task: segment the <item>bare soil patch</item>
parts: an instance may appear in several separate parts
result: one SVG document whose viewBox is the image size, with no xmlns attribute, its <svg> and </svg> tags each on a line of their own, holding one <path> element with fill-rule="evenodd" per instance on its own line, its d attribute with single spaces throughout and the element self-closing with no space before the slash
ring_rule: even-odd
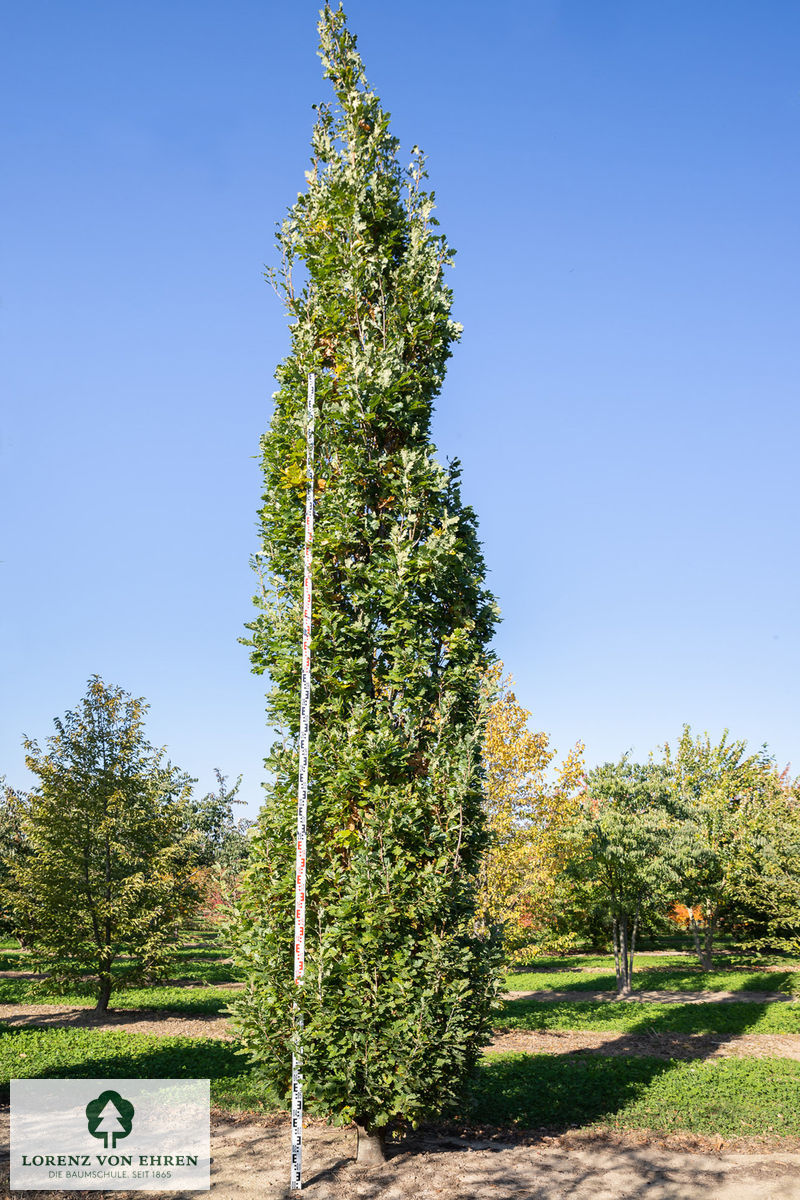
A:
<svg viewBox="0 0 800 1200">
<path fill-rule="evenodd" d="M 644 1056 L 670 1060 L 714 1059 L 726 1057 L 749 1058 L 786 1058 L 800 1061 L 800 1034 L 691 1034 L 667 1032 L 637 1033 L 622 1033 L 610 1031 L 579 1032 L 555 1031 L 512 1031 L 496 1034 L 486 1049 L 487 1054 L 513 1051 L 534 1054 L 580 1055 L 591 1054 L 610 1057 Z"/>
<path fill-rule="evenodd" d="M 556 1137 L 536 1132 L 515 1135 L 489 1130 L 451 1132 L 429 1129 L 393 1144 L 387 1164 L 367 1171 L 354 1166 L 355 1132 L 312 1121 L 304 1131 L 303 1194 L 317 1200 L 486 1200 L 637 1200 L 644 1195 L 657 1200 L 796 1200 L 800 1194 L 800 1155 L 796 1141 L 767 1144 L 722 1143 L 720 1139 L 656 1138 L 598 1130 Z M 212 1196 L 220 1200 L 277 1200 L 287 1194 L 289 1133 L 288 1118 L 236 1117 L 216 1112 L 212 1119 Z M 103 1195 L 129 1200 L 159 1195 L 177 1200 L 194 1200 L 198 1193 L 9 1192 L 7 1183 L 8 1111 L 2 1114 L 3 1161 L 0 1170 L 0 1196 L 17 1200 L 87 1200 Z"/>
<path fill-rule="evenodd" d="M 44 1005 L 0 1005 L 0 1021 L 13 1026 L 23 1026 L 75 1028 L 91 1028 L 101 1030 L 123 1029 L 128 1032 L 175 1036 L 189 1036 L 212 1037 L 228 1040 L 233 1038 L 226 1018 L 213 1014 L 200 1014 L 191 1017 L 178 1013 L 173 1014 L 149 1009 L 118 1010 L 100 1014 L 91 1009 L 62 1005 Z"/>
<path fill-rule="evenodd" d="M 679 1003 L 752 1002 L 798 1002 L 798 998 L 790 994 L 775 992 L 739 991 L 708 991 L 690 992 L 666 990 L 638 990 L 626 996 L 620 996 L 614 991 L 605 990 L 591 991 L 511 991 L 504 994 L 506 999 L 519 999 L 524 998 L 547 1002 L 574 1002 L 609 1001 Z"/>
</svg>

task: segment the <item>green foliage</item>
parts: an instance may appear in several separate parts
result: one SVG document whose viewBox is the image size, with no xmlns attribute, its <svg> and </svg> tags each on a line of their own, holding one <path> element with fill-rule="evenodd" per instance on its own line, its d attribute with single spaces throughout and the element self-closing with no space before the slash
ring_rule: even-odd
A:
<svg viewBox="0 0 800 1200">
<path fill-rule="evenodd" d="M 24 798 L 6 783 L 5 777 L 0 777 L 0 930 L 13 932 L 15 924 L 13 907 L 11 869 L 14 864 L 24 859 L 30 851 L 23 828 L 22 815 L 24 808 Z"/>
<path fill-rule="evenodd" d="M 198 799 L 191 799 L 191 823 L 202 839 L 199 860 L 200 865 L 217 867 L 227 876 L 236 876 L 246 864 L 249 846 L 248 831 L 254 822 L 244 818 L 235 819 L 232 805 L 245 803 L 236 797 L 241 783 L 241 774 L 232 788 L 227 788 L 227 778 L 216 768 L 217 789 Z"/>
<path fill-rule="evenodd" d="M 94 675 L 78 708 L 55 720 L 56 734 L 48 740 L 46 753 L 34 740 L 26 739 L 27 764 L 39 783 L 27 797 L 17 797 L 17 816 L 30 852 L 11 862 L 5 896 L 13 911 L 15 929 L 55 978 L 69 981 L 93 973 L 99 1010 L 105 1009 L 114 983 L 159 972 L 171 958 L 179 924 L 198 902 L 194 871 L 198 839 L 190 833 L 188 799 L 191 782 L 149 745 L 143 731 L 144 702 L 117 688 L 108 688 Z M 125 966 L 118 974 L 111 968 L 124 957 Z"/>
<path fill-rule="evenodd" d="M 343 13 L 325 8 L 320 20 L 321 58 L 337 104 L 319 107 L 307 187 L 280 228 L 283 269 L 274 279 L 289 311 L 292 349 L 278 369 L 274 416 L 261 445 L 265 485 L 261 522 L 259 615 L 250 625 L 253 669 L 270 672 L 269 712 L 281 735 L 266 762 L 273 777 L 251 846 L 234 938 L 250 983 L 237 1007 L 237 1022 L 246 1043 L 279 1094 L 289 1089 L 291 1056 L 294 830 L 298 761 L 306 378 L 317 373 L 317 495 L 315 524 L 306 978 L 301 993 L 305 1090 L 330 1110 L 380 1128 L 396 1115 L 419 1120 L 454 1096 L 488 1035 L 498 953 L 490 937 L 475 932 L 476 878 L 487 837 L 482 812 L 481 742 L 488 698 L 480 692 L 497 608 L 487 590 L 473 512 L 460 501 L 458 465 L 439 466 L 429 436 L 432 407 L 458 327 L 450 318 L 451 294 L 443 275 L 453 253 L 434 229 L 433 196 L 422 190 L 423 161 L 417 150 L 411 168 L 401 168 L 385 111 L 369 86 Z"/>
<path fill-rule="evenodd" d="M 664 746 L 666 767 L 672 772 L 675 789 L 691 827 L 693 854 L 682 883 L 681 896 L 690 911 L 689 918 L 699 962 L 706 970 L 712 967 L 715 934 L 721 921 L 738 922 L 756 935 L 749 938 L 752 947 L 800 948 L 800 865 L 800 806 L 788 787 L 783 785 L 766 747 L 748 756 L 746 741 L 730 741 L 726 730 L 718 744 L 713 744 L 708 734 L 695 738 L 686 724 L 675 748 Z M 759 916 L 762 936 L 758 937 Z"/>
</svg>

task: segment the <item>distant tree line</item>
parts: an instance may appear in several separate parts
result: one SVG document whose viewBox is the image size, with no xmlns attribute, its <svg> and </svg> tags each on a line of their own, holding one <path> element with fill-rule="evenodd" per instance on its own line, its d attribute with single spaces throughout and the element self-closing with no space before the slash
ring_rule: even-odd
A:
<svg viewBox="0 0 800 1200">
<path fill-rule="evenodd" d="M 628 755 L 585 772 L 579 743 L 557 771 L 548 771 L 555 756 L 545 735 L 528 730 L 529 714 L 517 703 L 508 680 L 493 679 L 496 690 L 485 741 L 487 813 L 494 837 L 483 868 L 483 920 L 503 925 L 507 952 L 519 959 L 588 942 L 613 948 L 619 993 L 630 992 L 635 948 L 642 933 L 689 931 L 700 967 L 711 969 L 719 935 L 729 935 L 743 951 L 796 952 L 800 947 L 800 780 L 779 769 L 766 747 L 749 754 L 746 741 L 731 740 L 727 730 L 716 745 L 708 735 L 696 736 L 686 724 L 676 742 L 662 745 L 660 758 L 637 764 Z"/>
</svg>

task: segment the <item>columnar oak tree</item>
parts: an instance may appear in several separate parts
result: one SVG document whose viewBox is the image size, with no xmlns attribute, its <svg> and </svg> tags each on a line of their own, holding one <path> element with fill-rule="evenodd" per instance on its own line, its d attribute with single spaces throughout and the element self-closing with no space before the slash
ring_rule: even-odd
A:
<svg viewBox="0 0 800 1200">
<path fill-rule="evenodd" d="M 273 775 L 251 848 L 235 935 L 249 983 L 237 1007 L 239 1029 L 275 1088 L 288 1095 L 291 1063 L 294 833 L 298 759 L 306 379 L 317 373 L 317 494 L 315 523 L 306 977 L 299 998 L 304 1021 L 303 1053 L 306 1096 L 378 1137 L 393 1118 L 418 1119 L 454 1099 L 486 1038 L 497 981 L 497 945 L 476 926 L 477 875 L 487 838 L 482 812 L 481 746 L 487 703 L 481 684 L 497 609 L 486 588 L 474 513 L 460 501 L 458 464 L 438 465 L 430 438 L 431 412 L 459 326 L 450 317 L 451 293 L 443 275 L 453 253 L 435 227 L 421 154 L 404 170 L 386 113 L 369 85 L 343 13 L 325 8 L 320 19 L 321 58 L 336 104 L 318 107 L 307 184 L 279 231 L 282 268 L 274 277 L 290 316 L 291 352 L 278 369 L 274 413 L 262 446 L 265 486 L 261 522 L 259 614 L 250 625 L 253 669 L 270 675 L 268 710 L 281 735 L 267 761 Z"/>
</svg>

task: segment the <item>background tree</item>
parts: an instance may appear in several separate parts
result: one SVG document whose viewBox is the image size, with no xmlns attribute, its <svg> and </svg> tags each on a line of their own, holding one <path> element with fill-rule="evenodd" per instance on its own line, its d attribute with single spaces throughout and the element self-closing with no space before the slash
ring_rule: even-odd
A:
<svg viewBox="0 0 800 1200">
<path fill-rule="evenodd" d="M 754 873 L 743 869 L 744 862 L 758 859 L 753 838 L 758 830 L 768 834 L 769 820 L 763 821 L 780 789 L 774 762 L 764 747 L 748 756 L 746 741 L 730 741 L 727 730 L 715 746 L 707 733 L 695 738 L 686 724 L 674 749 L 668 742 L 664 747 L 665 763 L 672 775 L 676 792 L 691 824 L 694 854 L 685 874 L 680 898 L 687 905 L 691 930 L 699 963 L 706 970 L 712 969 L 715 936 L 722 919 L 734 917 L 738 907 L 748 903 L 748 888 L 754 885 Z"/>
<path fill-rule="evenodd" d="M 33 740 L 25 740 L 27 767 L 39 780 L 19 810 L 22 833 L 31 851 L 10 863 L 7 893 L 16 926 L 56 979 L 82 979 L 91 972 L 96 986 L 98 1011 L 106 1011 L 113 987 L 163 968 L 174 950 L 178 925 L 193 910 L 199 898 L 195 873 L 198 839 L 190 830 L 189 794 L 191 782 L 146 741 L 142 726 L 146 703 L 110 686 L 94 675 L 78 708 L 55 720 L 56 734 L 48 739 L 46 752 Z"/>
<path fill-rule="evenodd" d="M 728 872 L 732 899 L 727 915 L 728 927 L 742 949 L 764 953 L 779 951 L 796 954 L 800 951 L 800 779 L 792 782 L 787 768 L 781 775 L 777 771 L 767 772 L 759 787 L 749 789 L 739 804 L 737 812 L 737 829 Z"/>
<path fill-rule="evenodd" d="M 315 523 L 306 977 L 299 999 L 304 1021 L 304 1086 L 308 1097 L 378 1137 L 395 1117 L 416 1120 L 443 1107 L 456 1095 L 490 1032 L 490 1011 L 497 984 L 495 944 L 475 930 L 477 876 L 487 837 L 482 814 L 481 744 L 487 699 L 480 690 L 497 609 L 486 589 L 474 515 L 460 500 L 458 465 L 439 466 L 429 438 L 432 407 L 458 327 L 450 318 L 451 293 L 443 278 L 453 253 L 434 229 L 433 196 L 422 190 L 423 160 L 416 149 L 410 169 L 401 168 L 387 114 L 369 85 L 343 12 L 325 8 L 320 19 L 321 58 L 337 104 L 319 107 L 307 184 L 279 231 L 283 267 L 274 280 L 289 308 L 292 350 L 280 367 L 273 419 L 262 443 L 265 490 L 261 526 L 259 615 L 250 626 L 253 665 L 272 679 L 267 708 L 281 735 L 266 763 L 274 774 L 252 843 L 235 937 L 249 982 L 236 1007 L 241 1035 L 278 1092 L 288 1097 L 291 1059 L 294 831 L 298 759 L 306 379 L 317 372 L 317 470 L 320 488 Z"/>
<path fill-rule="evenodd" d="M 226 875 L 235 876 L 242 870 L 247 858 L 249 842 L 248 832 L 254 822 L 245 818 L 235 819 L 232 805 L 245 803 L 237 797 L 241 782 L 241 774 L 232 788 L 227 788 L 227 777 L 216 767 L 217 790 L 207 793 L 199 799 L 192 798 L 190 803 L 192 827 L 200 836 L 199 864 L 208 867 L 217 867 Z"/>
<path fill-rule="evenodd" d="M 567 866 L 590 905 L 601 913 L 611 928 L 618 994 L 629 994 L 632 988 L 633 964 L 637 935 L 644 916 L 664 912 L 674 900 L 692 851 L 688 823 L 681 820 L 668 772 L 660 763 L 637 764 L 624 757 L 617 763 L 607 763 L 589 772 L 580 815 L 570 830 L 572 853 Z"/>
<path fill-rule="evenodd" d="M 512 677 L 502 678 L 502 664 L 495 664 L 489 677 L 496 694 L 490 709 L 483 746 L 486 775 L 486 810 L 492 841 L 481 870 L 481 911 L 487 926 L 502 925 L 505 956 L 518 960 L 544 950 L 563 950 L 577 939 L 575 932 L 566 928 L 565 917 L 570 901 L 569 878 L 563 868 L 568 845 L 564 834 L 579 811 L 579 787 L 584 783 L 583 744 L 576 745 L 554 772 L 552 767 L 557 752 L 549 746 L 548 735 L 528 729 L 531 714 L 518 703 L 512 689 Z"/>
<path fill-rule="evenodd" d="M 0 929 L 8 933 L 16 934 L 14 912 L 10 886 L 12 866 L 30 852 L 24 832 L 22 818 L 25 801 L 24 795 L 16 791 L 6 783 L 5 777 L 0 777 Z"/>
</svg>

